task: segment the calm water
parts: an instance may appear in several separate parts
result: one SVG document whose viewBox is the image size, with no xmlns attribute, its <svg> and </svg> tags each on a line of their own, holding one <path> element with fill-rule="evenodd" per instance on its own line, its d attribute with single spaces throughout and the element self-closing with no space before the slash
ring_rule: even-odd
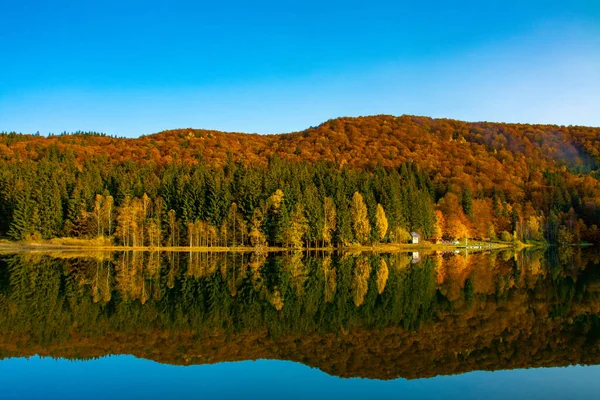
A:
<svg viewBox="0 0 600 400">
<path fill-rule="evenodd" d="M 26 254 L 0 256 L 0 398 L 186 398 L 413 398 L 417 397 L 450 398 L 544 398 L 595 397 L 600 391 L 600 313 L 600 257 L 595 250 L 568 249 L 561 251 L 498 252 L 482 254 L 316 254 L 296 253 L 263 255 L 251 254 L 122 253 L 89 255 L 66 253 L 50 255 Z"/>
</svg>

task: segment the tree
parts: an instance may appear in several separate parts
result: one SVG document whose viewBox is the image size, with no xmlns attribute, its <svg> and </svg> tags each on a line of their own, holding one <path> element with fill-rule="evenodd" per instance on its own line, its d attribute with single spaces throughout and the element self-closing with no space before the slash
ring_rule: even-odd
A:
<svg viewBox="0 0 600 400">
<path fill-rule="evenodd" d="M 169 244 L 172 248 L 173 247 L 177 246 L 179 241 L 177 235 L 177 223 L 175 211 L 171 209 L 167 214 L 169 229 Z"/>
<path fill-rule="evenodd" d="M 531 215 L 527 221 L 526 229 L 527 229 L 528 238 L 532 240 L 540 240 L 543 238 L 543 234 L 541 230 L 540 218 Z"/>
<path fill-rule="evenodd" d="M 233 202 L 230 207 L 227 217 L 228 224 L 232 239 L 232 246 L 244 245 L 243 240 L 246 227 L 242 216 L 238 209 L 237 203 Z"/>
<path fill-rule="evenodd" d="M 141 200 L 141 209 L 139 213 L 138 211 L 139 217 L 139 226 L 141 227 L 140 236 L 140 246 L 144 246 L 146 220 L 150 212 L 151 204 L 151 200 L 148 195 L 144 193 Z"/>
<path fill-rule="evenodd" d="M 258 248 L 261 248 L 268 245 L 267 241 L 263 232 L 262 231 L 262 226 L 264 219 L 263 214 L 259 208 L 255 208 L 252 217 L 250 224 L 250 231 L 248 235 L 249 237 L 251 246 Z"/>
<path fill-rule="evenodd" d="M 102 213 L 103 220 L 105 221 L 105 226 L 107 230 L 107 236 L 112 235 L 113 219 L 114 219 L 113 212 L 114 203 L 114 199 L 109 193 L 104 199 L 102 206 L 103 206 Z"/>
<path fill-rule="evenodd" d="M 376 229 L 379 241 L 382 241 L 385 237 L 387 233 L 388 227 L 388 220 L 386 216 L 385 212 L 381 204 L 377 204 L 376 213 Z"/>
<path fill-rule="evenodd" d="M 9 233 L 10 237 L 15 240 L 22 240 L 28 237 L 34 230 L 31 224 L 33 209 L 33 205 L 28 194 L 23 191 L 18 191 L 16 206 L 13 212 Z"/>
<path fill-rule="evenodd" d="M 472 226 L 473 236 L 479 238 L 490 237 L 489 233 L 490 227 L 492 223 L 492 205 L 490 199 L 477 199 L 472 202 L 472 213 L 473 211 Z"/>
<path fill-rule="evenodd" d="M 324 197 L 324 219 L 323 240 L 324 246 L 330 246 L 332 242 L 334 234 L 336 230 L 336 209 L 334 201 L 331 197 Z"/>
<path fill-rule="evenodd" d="M 436 210 L 435 213 L 435 221 L 433 238 L 438 241 L 442 239 L 444 232 L 445 224 L 446 224 L 444 216 L 441 210 Z"/>
<path fill-rule="evenodd" d="M 281 212 L 284 207 L 284 194 L 281 189 L 277 189 L 267 200 L 266 230 L 269 242 L 273 244 L 279 242 L 282 235 L 282 231 L 287 223 L 287 221 L 281 221 L 288 215 L 282 215 L 287 213 Z"/>
<path fill-rule="evenodd" d="M 363 196 L 359 193 L 355 192 L 352 198 L 351 205 L 351 213 L 355 238 L 362 244 L 366 243 L 368 241 L 371 230 L 370 222 L 369 221 L 367 212 L 367 208 L 364 202 Z"/>
<path fill-rule="evenodd" d="M 290 225 L 287 230 L 286 233 L 287 242 L 292 246 L 296 248 L 301 248 L 303 245 L 303 240 L 305 235 L 308 230 L 307 220 L 304 214 L 303 206 L 299 203 L 297 203 L 295 208 L 290 217 Z"/>
<path fill-rule="evenodd" d="M 466 188 L 463 192 L 461 201 L 463 210 L 465 214 L 468 218 L 472 220 L 473 218 L 473 203 L 472 196 L 471 192 L 469 188 Z"/>
<path fill-rule="evenodd" d="M 464 238 L 468 231 L 469 225 L 468 227 L 469 222 L 456 195 L 449 191 L 440 201 L 440 208 L 445 218 L 445 234 L 450 238 L 455 239 Z"/>
<path fill-rule="evenodd" d="M 457 240 L 463 238 L 468 238 L 468 230 L 467 228 L 458 217 L 453 215 L 448 218 L 446 222 L 446 232 L 452 239 Z"/>
<path fill-rule="evenodd" d="M 98 237 L 102 236 L 103 228 L 103 214 L 102 210 L 104 199 L 102 195 L 98 194 L 96 194 L 94 204 L 94 217 L 96 222 L 97 230 L 97 237 Z"/>
<path fill-rule="evenodd" d="M 512 236 L 509 232 L 505 231 L 504 230 L 501 234 L 501 240 L 504 242 L 509 242 L 513 241 L 513 237 Z"/>
<path fill-rule="evenodd" d="M 411 241 L 412 237 L 410 233 L 406 230 L 400 226 L 396 226 L 392 231 L 390 234 L 392 240 L 397 243 L 407 243 Z"/>
</svg>

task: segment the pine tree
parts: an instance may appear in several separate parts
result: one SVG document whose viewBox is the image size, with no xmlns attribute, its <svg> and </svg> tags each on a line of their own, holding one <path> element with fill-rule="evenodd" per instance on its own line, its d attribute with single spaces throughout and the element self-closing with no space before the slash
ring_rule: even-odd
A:
<svg viewBox="0 0 600 400">
<path fill-rule="evenodd" d="M 473 202 L 471 192 L 469 188 L 466 188 L 463 192 L 461 201 L 464 213 L 471 220 L 473 220 Z"/>
<path fill-rule="evenodd" d="M 17 192 L 16 205 L 13 211 L 12 217 L 12 221 L 9 232 L 10 237 L 15 240 L 25 240 L 33 231 L 32 222 L 31 220 L 33 212 L 33 205 L 30 199 L 29 194 L 24 191 Z"/>
</svg>

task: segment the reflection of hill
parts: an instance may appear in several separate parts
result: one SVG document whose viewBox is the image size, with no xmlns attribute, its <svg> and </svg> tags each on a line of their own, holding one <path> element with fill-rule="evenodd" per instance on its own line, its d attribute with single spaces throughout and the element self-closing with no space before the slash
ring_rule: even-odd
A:
<svg viewBox="0 0 600 400">
<path fill-rule="evenodd" d="M 121 255 L 112 262 L 14 258 L 0 280 L 0 355 L 4 357 L 39 355 L 73 358 L 97 357 L 112 354 L 129 354 L 171 364 L 199 364 L 262 358 L 294 360 L 342 377 L 357 376 L 382 379 L 426 377 L 470 371 L 600 363 L 600 298 L 597 289 L 600 278 L 595 257 L 579 251 L 557 257 L 525 252 L 517 257 L 496 254 L 428 259 L 414 266 L 399 256 L 327 258 L 304 257 L 300 255 L 241 260 L 224 256 L 203 260 L 161 258 L 158 263 L 142 255 Z M 133 278 L 125 285 L 119 277 L 124 269 Z M 382 276 L 385 264 L 389 276 L 380 295 Z M 363 303 L 356 306 L 357 292 Z"/>
</svg>

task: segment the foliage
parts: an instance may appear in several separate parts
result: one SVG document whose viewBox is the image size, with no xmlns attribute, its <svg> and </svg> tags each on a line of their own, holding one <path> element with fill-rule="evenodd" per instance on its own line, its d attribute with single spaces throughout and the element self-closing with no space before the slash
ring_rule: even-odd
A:
<svg viewBox="0 0 600 400">
<path fill-rule="evenodd" d="M 401 231 L 418 232 L 426 239 L 493 238 L 503 231 L 514 232 L 517 241 L 544 240 L 555 243 L 598 242 L 600 220 L 599 129 L 542 125 L 475 123 L 407 116 L 381 116 L 335 119 L 304 131 L 282 135 L 251 135 L 192 129 L 167 131 L 134 139 L 120 139 L 99 134 L 78 133 L 47 137 L 12 133 L 0 134 L 0 236 L 18 240 L 37 240 L 63 236 L 76 237 L 114 236 L 116 244 L 137 247 L 179 246 L 192 244 L 219 245 L 297 246 L 299 242 L 312 247 L 384 241 Z M 293 244 L 290 239 L 290 218 L 300 205 L 308 227 Z"/>
<path fill-rule="evenodd" d="M 598 310 L 600 298 L 597 290 L 600 279 L 597 269 L 600 259 L 595 251 L 570 247 L 560 250 L 449 254 L 424 256 L 416 265 L 406 253 L 374 255 L 291 251 L 270 254 L 131 251 L 91 257 L 62 254 L 60 259 L 35 253 L 3 256 L 0 260 L 0 350 L 3 357 L 43 356 L 85 358 L 116 354 L 130 354 L 172 364 L 209 363 L 247 359 L 275 358 L 299 361 L 341 376 L 364 376 L 384 378 L 417 377 L 463 372 L 471 370 L 596 363 L 600 360 Z M 349 346 L 356 362 L 348 362 Z"/>
</svg>

